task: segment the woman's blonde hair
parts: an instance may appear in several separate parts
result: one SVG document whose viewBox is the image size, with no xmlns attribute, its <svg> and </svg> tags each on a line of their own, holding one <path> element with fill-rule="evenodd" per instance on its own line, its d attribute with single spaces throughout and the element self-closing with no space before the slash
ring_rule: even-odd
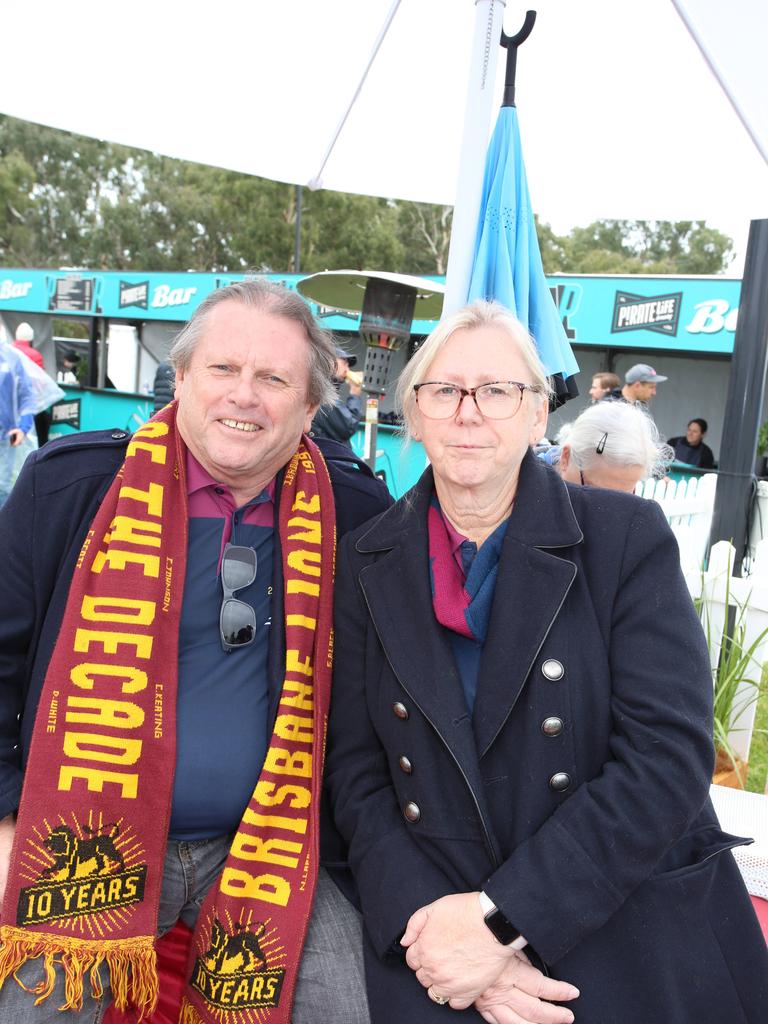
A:
<svg viewBox="0 0 768 1024">
<path fill-rule="evenodd" d="M 404 427 L 408 434 L 413 433 L 413 416 L 416 405 L 414 386 L 424 381 L 431 364 L 439 352 L 457 331 L 477 329 L 483 327 L 498 327 L 507 334 L 511 343 L 523 359 L 531 376 L 531 381 L 539 390 L 538 400 L 548 402 L 552 394 L 551 386 L 532 339 L 523 325 L 507 308 L 496 302 L 477 300 L 442 320 L 426 339 L 406 365 L 398 380 L 395 397 L 397 409 L 403 417 Z"/>
</svg>

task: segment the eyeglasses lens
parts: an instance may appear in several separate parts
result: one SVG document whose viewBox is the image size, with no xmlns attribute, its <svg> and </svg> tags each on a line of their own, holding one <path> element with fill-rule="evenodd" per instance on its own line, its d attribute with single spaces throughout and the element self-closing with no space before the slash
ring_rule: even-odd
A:
<svg viewBox="0 0 768 1024">
<path fill-rule="evenodd" d="M 236 591 L 248 586 L 256 579 L 256 553 L 252 548 L 228 544 L 225 548 L 221 566 L 221 577 L 223 586 L 230 591 Z"/>
<path fill-rule="evenodd" d="M 515 383 L 499 382 L 482 385 L 474 391 L 474 400 L 481 414 L 490 419 L 507 419 L 515 415 L 519 409 L 522 401 L 522 391 Z M 429 382 L 421 385 L 417 392 L 417 403 L 423 414 L 429 418 L 440 419 L 449 418 L 455 415 L 465 395 L 459 387 L 449 384 L 437 382 Z"/>
<path fill-rule="evenodd" d="M 223 642 L 230 647 L 236 647 L 246 645 L 254 639 L 256 626 L 254 609 L 246 603 L 235 599 L 225 599 L 222 605 L 220 617 L 220 627 Z"/>
</svg>

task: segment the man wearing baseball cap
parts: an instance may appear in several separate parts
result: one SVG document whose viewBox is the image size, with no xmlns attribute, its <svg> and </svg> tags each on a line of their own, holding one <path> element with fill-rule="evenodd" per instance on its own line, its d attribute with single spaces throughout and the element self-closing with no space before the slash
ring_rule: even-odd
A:
<svg viewBox="0 0 768 1024">
<path fill-rule="evenodd" d="M 621 389 L 617 388 L 606 395 L 603 401 L 622 401 L 632 404 L 638 404 L 645 406 L 655 396 L 657 384 L 666 381 L 667 377 L 657 373 L 653 367 L 647 364 L 640 363 L 632 366 L 625 374 L 625 384 Z"/>
<path fill-rule="evenodd" d="M 351 371 L 357 361 L 356 355 L 336 345 L 336 364 L 334 382 L 338 390 L 345 381 L 348 386 L 348 393 L 345 399 L 338 398 L 332 405 L 324 405 L 319 408 L 311 423 L 311 435 L 327 437 L 351 446 L 351 437 L 355 432 L 362 415 L 362 386 L 363 374 Z"/>
</svg>

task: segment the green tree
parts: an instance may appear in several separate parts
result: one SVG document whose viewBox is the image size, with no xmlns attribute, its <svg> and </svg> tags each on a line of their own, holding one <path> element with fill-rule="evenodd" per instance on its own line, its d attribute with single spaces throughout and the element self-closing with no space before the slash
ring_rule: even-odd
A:
<svg viewBox="0 0 768 1024">
<path fill-rule="evenodd" d="M 403 201 L 398 204 L 398 234 L 404 249 L 403 272 L 414 274 L 435 274 L 442 275 L 446 273 L 452 224 L 453 207 Z"/>
<path fill-rule="evenodd" d="M 75 266 L 117 270 L 242 272 L 250 269 L 283 273 L 294 271 L 295 186 L 94 140 L 0 115 L 0 261 L 8 265 L 47 267 Z M 382 269 L 418 274 L 443 274 L 446 270 L 453 212 L 449 207 L 303 189 L 301 271 L 308 273 L 331 268 Z M 559 237 L 545 222 L 537 226 L 546 272 L 607 273 L 709 274 L 723 271 L 730 261 L 731 241 L 701 221 L 665 222 L 602 220 Z"/>
<path fill-rule="evenodd" d="M 716 274 L 726 269 L 732 257 L 732 240 L 702 221 L 655 221 L 601 220 L 584 227 L 576 227 L 566 236 L 557 236 L 548 224 L 540 224 L 538 228 L 544 266 L 547 273 L 684 274 Z"/>
</svg>

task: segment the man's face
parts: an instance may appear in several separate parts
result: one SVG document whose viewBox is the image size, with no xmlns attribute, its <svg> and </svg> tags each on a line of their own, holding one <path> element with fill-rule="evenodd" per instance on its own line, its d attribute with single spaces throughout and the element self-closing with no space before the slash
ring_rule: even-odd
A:
<svg viewBox="0 0 768 1024">
<path fill-rule="evenodd" d="M 317 407 L 308 401 L 309 371 L 309 343 L 303 328 L 298 323 L 262 310 L 255 310 L 233 300 L 217 305 L 208 316 L 187 370 L 177 372 L 175 395 L 179 402 L 177 420 L 180 434 L 194 456 L 215 479 L 229 486 L 240 505 L 259 493 L 295 452 L 302 431 L 307 430 Z"/>
<path fill-rule="evenodd" d="M 701 443 L 703 436 L 703 431 L 698 423 L 693 422 L 688 424 L 686 434 L 686 439 L 689 445 L 693 446 L 697 446 Z"/>
<path fill-rule="evenodd" d="M 652 382 L 638 381 L 633 385 L 635 398 L 635 401 L 647 402 L 656 395 L 656 391 L 657 385 Z"/>
<path fill-rule="evenodd" d="M 336 357 L 335 370 L 334 372 L 336 380 L 343 382 L 346 378 L 349 368 L 349 364 L 347 359 L 340 357 Z"/>
<path fill-rule="evenodd" d="M 593 403 L 601 400 L 605 395 L 609 389 L 604 387 L 600 382 L 600 378 L 594 377 L 591 386 L 589 390 L 589 394 Z"/>
</svg>

